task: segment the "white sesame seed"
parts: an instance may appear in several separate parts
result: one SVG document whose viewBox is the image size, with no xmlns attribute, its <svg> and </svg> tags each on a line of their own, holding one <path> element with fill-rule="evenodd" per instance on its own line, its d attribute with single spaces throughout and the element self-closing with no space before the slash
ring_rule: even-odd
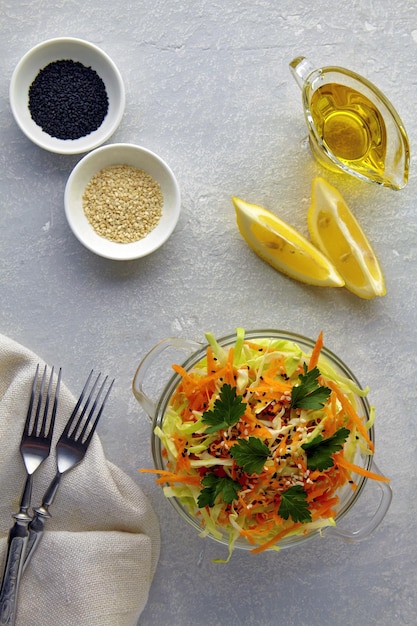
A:
<svg viewBox="0 0 417 626">
<path fill-rule="evenodd" d="M 130 243 L 141 239 L 154 229 L 160 220 L 162 213 L 163 197 L 159 184 L 148 173 L 129 165 L 112 165 L 101 170 L 91 178 L 84 191 L 82 201 L 84 212 L 93 229 L 102 237 L 120 243 Z"/>
</svg>

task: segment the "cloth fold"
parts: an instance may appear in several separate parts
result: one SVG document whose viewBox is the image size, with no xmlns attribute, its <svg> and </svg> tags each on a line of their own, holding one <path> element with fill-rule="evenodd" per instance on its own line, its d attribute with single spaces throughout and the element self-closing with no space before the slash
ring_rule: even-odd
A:
<svg viewBox="0 0 417 626">
<path fill-rule="evenodd" d="M 147 602 L 149 590 L 159 557 L 160 541 L 158 520 L 149 502 L 136 483 L 119 468 L 106 459 L 97 432 L 81 464 L 65 474 L 51 509 L 52 518 L 47 521 L 44 535 L 21 579 L 16 626 L 26 626 L 31 623 L 46 626 L 134 626 Z M 13 522 L 11 515 L 17 511 L 26 475 L 19 449 L 36 363 L 43 365 L 43 360 L 29 350 L 7 337 L 0 335 L 0 566 L 2 574 L 6 557 L 8 531 Z M 55 472 L 55 456 L 52 448 L 51 454 L 34 476 L 32 504 L 39 505 L 44 492 Z M 63 383 L 61 389 L 53 445 L 57 440 L 75 405 L 75 398 Z"/>
</svg>

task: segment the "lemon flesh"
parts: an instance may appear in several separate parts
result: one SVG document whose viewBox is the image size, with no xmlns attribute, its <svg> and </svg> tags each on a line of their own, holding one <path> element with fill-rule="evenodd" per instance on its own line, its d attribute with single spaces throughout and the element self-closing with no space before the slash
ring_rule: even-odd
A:
<svg viewBox="0 0 417 626">
<path fill-rule="evenodd" d="M 316 246 L 331 260 L 345 282 L 346 288 L 361 298 L 370 299 L 376 296 L 383 296 L 386 292 L 384 277 L 377 258 L 366 236 L 341 195 L 337 190 L 321 177 L 316 177 L 313 182 L 312 197 L 312 203 L 308 212 L 308 227 L 311 239 Z"/>
<path fill-rule="evenodd" d="M 232 200 L 235 207 L 238 227 L 242 236 L 255 253 L 277 270 L 296 280 L 312 285 L 336 287 L 344 286 L 344 281 L 327 257 L 323 254 L 300 233 L 269 211 L 257 205 L 248 203 L 234 196 Z"/>
</svg>

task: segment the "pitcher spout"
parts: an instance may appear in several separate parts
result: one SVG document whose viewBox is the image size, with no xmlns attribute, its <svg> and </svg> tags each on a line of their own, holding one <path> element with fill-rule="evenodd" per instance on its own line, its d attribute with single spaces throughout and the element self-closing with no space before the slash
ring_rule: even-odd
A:
<svg viewBox="0 0 417 626">
<path fill-rule="evenodd" d="M 291 72 L 299 87 L 303 89 L 304 84 L 308 77 L 315 69 L 308 59 L 303 56 L 298 56 L 292 60 L 289 64 Z"/>
</svg>

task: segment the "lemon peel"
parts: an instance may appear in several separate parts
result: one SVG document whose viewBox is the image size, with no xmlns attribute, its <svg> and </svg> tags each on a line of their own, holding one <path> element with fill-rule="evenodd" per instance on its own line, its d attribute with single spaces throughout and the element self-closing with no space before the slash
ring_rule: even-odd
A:
<svg viewBox="0 0 417 626">
<path fill-rule="evenodd" d="M 317 177 L 313 180 L 312 189 L 312 202 L 307 215 L 308 228 L 312 242 L 331 260 L 337 270 L 344 279 L 346 288 L 361 298 L 369 299 L 386 294 L 385 280 L 378 259 L 360 225 L 350 210 L 340 192 L 321 177 Z"/>
<path fill-rule="evenodd" d="M 339 287 L 344 286 L 344 280 L 329 259 L 299 232 L 271 212 L 260 206 L 248 203 L 239 198 L 233 196 L 232 200 L 236 213 L 237 223 L 241 234 L 247 243 L 255 253 L 277 270 L 296 280 L 312 285 L 320 286 Z"/>
</svg>

